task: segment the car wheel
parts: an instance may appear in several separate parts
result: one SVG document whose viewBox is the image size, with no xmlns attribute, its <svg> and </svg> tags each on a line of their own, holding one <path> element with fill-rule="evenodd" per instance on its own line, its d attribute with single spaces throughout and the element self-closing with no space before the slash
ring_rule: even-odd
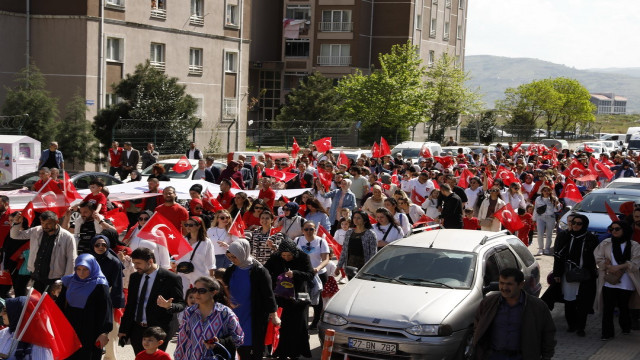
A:
<svg viewBox="0 0 640 360">
<path fill-rule="evenodd" d="M 461 343 L 457 353 L 454 359 L 461 360 L 468 360 L 473 358 L 474 354 L 473 342 L 473 338 L 474 330 L 471 326 L 467 331 Z"/>
</svg>

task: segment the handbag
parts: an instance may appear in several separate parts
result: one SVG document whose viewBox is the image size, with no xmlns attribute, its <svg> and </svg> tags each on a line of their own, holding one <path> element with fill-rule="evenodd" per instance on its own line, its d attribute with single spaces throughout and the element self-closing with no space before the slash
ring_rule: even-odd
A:
<svg viewBox="0 0 640 360">
<path fill-rule="evenodd" d="M 605 282 L 606 282 L 612 285 L 616 285 L 620 283 L 621 282 L 621 278 L 624 273 L 623 271 L 617 271 L 613 272 L 605 272 L 604 278 Z"/>
<path fill-rule="evenodd" d="M 186 261 L 181 262 L 177 264 L 176 271 L 176 272 L 181 273 L 187 274 L 191 273 L 195 270 L 192 261 L 196 252 L 197 249 L 202 241 L 198 241 L 196 246 L 193 250 L 190 258 L 188 262 Z"/>
<path fill-rule="evenodd" d="M 276 285 L 274 289 L 274 295 L 284 298 L 291 299 L 295 297 L 295 292 L 293 280 L 289 277 L 283 273 L 278 276 L 276 281 Z"/>
<path fill-rule="evenodd" d="M 542 215 L 546 212 L 547 208 L 547 205 L 546 204 L 536 208 L 536 212 L 538 215 Z"/>
<path fill-rule="evenodd" d="M 577 282 L 581 282 L 586 281 L 591 279 L 590 271 L 584 268 L 577 266 L 574 262 L 567 261 L 565 265 L 565 275 L 566 281 L 572 283 Z"/>
<path fill-rule="evenodd" d="M 207 349 L 202 359 L 205 360 L 233 360 L 233 359 L 230 353 L 223 345 L 216 341 L 215 347 L 211 349 Z"/>
</svg>

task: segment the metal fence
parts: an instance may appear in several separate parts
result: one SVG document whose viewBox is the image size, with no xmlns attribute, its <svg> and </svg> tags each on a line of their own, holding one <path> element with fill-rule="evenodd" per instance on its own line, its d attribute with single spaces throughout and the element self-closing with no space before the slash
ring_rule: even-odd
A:
<svg viewBox="0 0 640 360">
<path fill-rule="evenodd" d="M 481 130 L 474 122 L 460 127 L 460 140 L 463 142 L 470 142 L 477 143 L 533 141 L 550 138 L 559 139 L 564 139 L 570 141 L 589 140 L 598 139 L 597 135 L 600 131 L 601 127 L 588 126 L 582 129 L 578 126 L 570 129 L 564 130 L 557 128 L 551 128 L 551 132 L 548 132 L 546 128 L 533 128 L 525 126 L 516 126 L 512 125 L 508 126 L 500 125 L 487 130 Z"/>
<path fill-rule="evenodd" d="M 28 113 L 23 115 L 7 116 L 0 116 L 0 133 L 7 135 L 25 135 L 25 131 L 24 126 L 29 119 Z"/>
<path fill-rule="evenodd" d="M 359 142 L 359 131 L 354 124 L 347 124 L 343 126 L 334 122 L 311 121 L 305 120 L 294 120 L 287 123 L 286 126 L 273 126 L 272 121 L 257 121 L 250 124 L 247 129 L 247 147 L 283 147 L 288 150 L 291 147 L 294 136 L 298 144 L 302 147 L 316 140 L 326 137 L 332 137 L 332 147 L 355 147 Z"/>
<path fill-rule="evenodd" d="M 190 141 L 195 141 L 195 132 L 200 120 L 195 123 L 183 120 L 166 120 L 144 119 L 119 119 L 112 130 L 111 139 L 117 141 L 121 144 L 125 142 L 131 142 L 133 147 L 139 149 L 145 149 L 148 142 L 154 142 L 156 149 L 162 153 L 182 153 Z"/>
</svg>

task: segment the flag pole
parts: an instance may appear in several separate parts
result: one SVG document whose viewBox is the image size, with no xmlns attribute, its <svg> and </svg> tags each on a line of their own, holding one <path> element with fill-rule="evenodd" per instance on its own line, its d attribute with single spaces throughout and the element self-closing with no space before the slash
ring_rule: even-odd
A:
<svg viewBox="0 0 640 360">
<path fill-rule="evenodd" d="M 27 320 L 26 324 L 25 325 L 19 335 L 16 342 L 20 342 L 26 332 L 27 329 L 40 307 L 43 301 L 48 294 L 45 290 L 44 294 L 41 294 L 41 296 L 33 311 Z M 30 298 L 26 300 L 29 301 Z"/>
<path fill-rule="evenodd" d="M 4 359 L 8 358 L 10 356 L 17 346 L 18 341 L 16 339 L 16 332 L 14 332 L 11 342 L 10 351 L 9 349 L 9 354 L 0 353 L 0 357 Z M 18 323 L 16 327 L 21 323 L 27 308 L 33 289 L 34 288 L 29 288 L 26 298 L 27 298 L 24 305 L 19 318 Z"/>
</svg>

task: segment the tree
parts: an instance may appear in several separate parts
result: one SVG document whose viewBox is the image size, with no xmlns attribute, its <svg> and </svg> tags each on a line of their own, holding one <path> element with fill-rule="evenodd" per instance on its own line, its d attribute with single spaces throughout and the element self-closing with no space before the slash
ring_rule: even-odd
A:
<svg viewBox="0 0 640 360">
<path fill-rule="evenodd" d="M 595 122 L 595 116 L 596 106 L 590 102 L 590 92 L 576 80 L 567 78 L 560 77 L 553 80 L 553 85 L 559 97 L 559 106 L 556 115 L 556 121 L 563 137 L 567 130 L 575 128 L 577 124 L 581 124 L 583 129 L 589 124 Z"/>
<path fill-rule="evenodd" d="M 468 121 L 467 126 L 462 129 L 461 134 L 464 137 L 469 141 L 478 141 L 485 144 L 489 144 L 493 139 L 497 122 L 495 110 L 486 110 L 475 116 L 472 120 Z"/>
<path fill-rule="evenodd" d="M 380 69 L 376 69 L 369 75 L 365 75 L 359 70 L 341 80 L 336 88 L 337 93 L 342 96 L 343 101 L 340 107 L 345 112 L 345 118 L 351 122 L 361 122 L 361 137 L 366 140 L 371 141 L 379 139 L 380 135 L 395 134 L 400 141 L 409 137 L 409 128 L 423 122 L 426 111 L 427 92 L 422 80 L 426 73 L 416 47 L 407 42 L 406 44 L 394 45 L 389 54 L 379 54 Z"/>
<path fill-rule="evenodd" d="M 198 120 L 194 116 L 197 106 L 195 99 L 186 93 L 186 86 L 178 84 L 178 78 L 170 77 L 153 67 L 148 61 L 144 64 L 138 64 L 133 74 L 127 74 L 114 88 L 114 93 L 124 101 L 100 111 L 95 118 L 94 127 L 95 136 L 104 144 L 110 144 L 112 131 L 120 119 L 136 119 L 131 126 L 129 135 L 138 139 L 138 147 L 143 147 L 147 141 L 157 138 L 157 147 L 161 149 L 176 150 L 185 148 L 190 140 L 190 134 Z"/>
<path fill-rule="evenodd" d="M 97 140 L 93 134 L 91 124 L 86 117 L 87 108 L 83 97 L 78 94 L 73 97 L 66 107 L 64 121 L 58 123 L 58 135 L 57 140 L 61 149 L 64 149 L 65 163 L 71 164 L 73 169 L 77 164 L 83 170 L 85 162 L 94 161 L 97 154 Z"/>
<path fill-rule="evenodd" d="M 336 91 L 333 83 L 333 79 L 325 77 L 321 73 L 317 72 L 301 80 L 299 87 L 293 90 L 288 94 L 286 103 L 282 108 L 280 113 L 277 117 L 277 122 L 279 127 L 285 127 L 294 119 L 306 121 L 322 121 L 324 126 L 339 127 L 343 127 L 345 124 L 342 117 L 342 113 L 339 107 L 340 101 L 340 97 Z"/>
<path fill-rule="evenodd" d="M 429 94 L 428 99 L 428 110 L 426 115 L 431 135 L 431 140 L 442 141 L 444 134 L 444 129 L 448 126 L 453 126 L 458 124 L 458 119 L 461 114 L 467 114 L 477 112 L 480 108 L 479 94 L 467 88 L 464 83 L 469 79 L 468 74 L 455 64 L 455 58 L 445 52 L 440 58 L 426 74 L 427 78 L 425 85 Z"/>
<path fill-rule="evenodd" d="M 58 116 L 57 98 L 51 96 L 50 92 L 45 90 L 46 84 L 44 77 L 38 68 L 33 63 L 27 68 L 22 68 L 17 75 L 15 81 L 17 84 L 15 88 L 6 88 L 7 94 L 2 109 L 3 116 L 20 116 L 28 113 L 28 117 L 24 125 L 24 133 L 29 136 L 40 141 L 48 147 L 49 142 L 54 140 L 56 135 L 56 126 L 55 122 Z M 61 147 L 61 150 L 66 150 Z"/>
</svg>

